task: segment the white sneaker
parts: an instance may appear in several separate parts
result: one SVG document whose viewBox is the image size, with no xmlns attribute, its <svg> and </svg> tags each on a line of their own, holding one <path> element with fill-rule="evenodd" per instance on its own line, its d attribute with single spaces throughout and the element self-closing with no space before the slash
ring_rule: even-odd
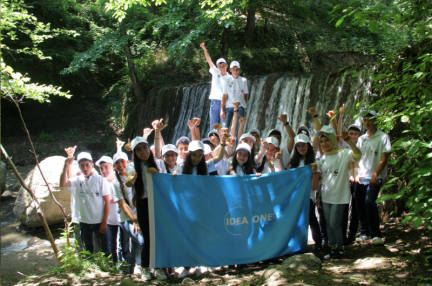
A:
<svg viewBox="0 0 432 286">
<path fill-rule="evenodd" d="M 148 267 L 147 267 L 142 268 L 141 266 L 141 279 L 143 279 L 147 281 L 151 280 L 152 278 L 150 271 Z"/>
<path fill-rule="evenodd" d="M 373 244 L 376 245 L 383 245 L 384 243 L 383 239 L 380 237 L 374 237 L 373 240 Z"/>
<path fill-rule="evenodd" d="M 361 235 L 355 240 L 358 242 L 364 242 L 368 240 L 369 239 L 367 235 Z"/>
<path fill-rule="evenodd" d="M 188 270 L 184 268 L 180 274 L 178 276 L 179 279 L 182 279 L 187 277 L 188 275 L 189 277 L 189 270 Z"/>
<path fill-rule="evenodd" d="M 164 270 L 159 268 L 157 269 L 155 269 L 154 274 L 156 278 L 156 279 L 165 280 L 167 279 L 167 277 Z"/>
</svg>

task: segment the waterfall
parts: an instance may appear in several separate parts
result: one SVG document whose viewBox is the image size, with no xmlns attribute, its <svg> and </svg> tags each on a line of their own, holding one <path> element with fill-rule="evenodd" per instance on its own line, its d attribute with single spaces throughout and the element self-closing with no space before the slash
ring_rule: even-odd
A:
<svg viewBox="0 0 432 286">
<path fill-rule="evenodd" d="M 311 136 L 315 134 L 313 118 L 305 111 L 311 107 L 316 107 L 322 125 L 329 124 L 329 119 L 325 114 L 330 110 L 338 111 L 345 102 L 347 111 L 354 109 L 357 103 L 368 100 L 369 96 L 368 92 L 372 81 L 368 76 L 371 70 L 361 69 L 358 77 L 346 76 L 344 72 L 326 72 L 296 75 L 290 74 L 276 74 L 251 77 L 248 81 L 249 92 L 246 113 L 248 118 L 245 128 L 245 133 L 253 128 L 261 129 L 261 136 L 265 138 L 271 129 L 276 128 L 282 131 L 282 144 L 287 144 L 288 136 L 283 125 L 276 117 L 282 114 L 287 114 L 288 120 L 295 132 L 299 126 L 306 125 L 311 131 Z M 169 126 L 165 139 L 165 143 L 174 143 L 180 136 L 190 136 L 190 131 L 187 125 L 187 120 L 197 117 L 202 119 L 200 127 L 201 138 L 206 137 L 210 128 L 209 119 L 210 102 L 208 98 L 210 91 L 210 84 L 201 84 L 178 89 L 175 96 L 174 109 L 165 111 L 169 114 Z M 347 114 L 344 119 L 344 128 L 353 123 L 362 126 L 360 119 L 353 121 L 353 114 Z"/>
</svg>

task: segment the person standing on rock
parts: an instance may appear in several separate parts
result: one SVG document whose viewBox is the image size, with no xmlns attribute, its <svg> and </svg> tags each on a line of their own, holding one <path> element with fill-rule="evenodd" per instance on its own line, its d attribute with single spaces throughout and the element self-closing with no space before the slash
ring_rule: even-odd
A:
<svg viewBox="0 0 432 286">
<path fill-rule="evenodd" d="M 203 49 L 206 60 L 208 63 L 210 68 L 209 71 L 212 75 L 211 90 L 209 99 L 211 100 L 210 115 L 210 126 L 212 126 L 216 123 L 223 123 L 223 118 L 220 116 L 221 112 L 221 102 L 223 95 L 223 89 L 226 79 L 232 76 L 227 73 L 228 66 L 224 58 L 219 58 L 216 62 L 216 67 L 214 64 L 203 42 L 199 45 Z"/>
<path fill-rule="evenodd" d="M 244 117 L 246 107 L 248 91 L 247 80 L 246 78 L 240 76 L 240 63 L 237 61 L 233 61 L 230 65 L 231 76 L 224 79 L 225 83 L 224 86 L 220 116 L 224 121 L 223 125 L 227 128 L 230 127 L 234 112 L 234 102 L 240 102 L 240 106 L 238 110 L 238 117 L 239 119 Z M 237 134 L 240 123 L 238 121 L 236 133 Z"/>
<path fill-rule="evenodd" d="M 92 156 L 86 152 L 80 152 L 77 157 L 78 164 L 82 174 L 72 178 L 67 179 L 66 176 L 73 163 L 74 157 L 66 158 L 63 171 L 60 177 L 60 187 L 66 187 L 69 191 L 74 193 L 76 207 L 79 209 L 80 221 L 81 238 L 83 242 L 85 250 L 94 253 L 93 234 L 94 233 L 102 250 L 107 256 L 110 254 L 108 248 L 107 223 L 109 213 L 111 196 L 109 190 L 106 180 L 94 170 Z"/>
</svg>

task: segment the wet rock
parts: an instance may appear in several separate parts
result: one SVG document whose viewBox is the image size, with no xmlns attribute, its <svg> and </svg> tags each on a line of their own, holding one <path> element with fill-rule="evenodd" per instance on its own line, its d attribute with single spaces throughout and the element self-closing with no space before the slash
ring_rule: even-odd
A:
<svg viewBox="0 0 432 286">
<path fill-rule="evenodd" d="M 1 194 L 3 194 L 3 193 L 6 189 L 6 164 L 3 162 L 1 162 Z"/>
<path fill-rule="evenodd" d="M 193 279 L 186 277 L 188 278 L 183 279 L 182 284 L 195 284 L 195 281 Z"/>
<path fill-rule="evenodd" d="M 25 180 L 26 185 L 30 187 L 34 192 L 40 204 L 46 220 L 48 224 L 55 224 L 63 222 L 63 214 L 61 210 L 54 202 L 37 166 L 35 166 L 32 171 L 30 171 Z M 47 158 L 40 163 L 40 165 L 45 177 L 51 188 L 57 201 L 62 205 L 68 216 L 70 213 L 70 192 L 65 188 L 60 188 L 59 183 L 60 175 L 63 169 L 65 157 L 59 156 L 54 156 Z M 25 189 L 21 187 L 14 206 L 14 213 L 23 224 L 32 227 L 37 227 L 42 226 L 39 216 L 36 211 L 35 203 L 31 197 Z"/>
<path fill-rule="evenodd" d="M 309 270 L 313 271 L 317 270 L 321 270 L 322 266 L 321 260 L 318 258 L 312 253 L 306 253 L 304 254 L 297 255 L 287 258 L 287 259 L 283 261 L 282 266 L 286 268 L 293 268 L 297 270 Z"/>
</svg>

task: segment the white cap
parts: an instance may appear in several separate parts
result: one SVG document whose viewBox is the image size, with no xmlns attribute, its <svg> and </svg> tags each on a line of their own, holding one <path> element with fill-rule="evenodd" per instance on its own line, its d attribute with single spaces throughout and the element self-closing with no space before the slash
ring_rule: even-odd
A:
<svg viewBox="0 0 432 286">
<path fill-rule="evenodd" d="M 212 152 L 211 148 L 208 144 L 204 144 L 204 155 L 207 155 L 211 153 Z"/>
<path fill-rule="evenodd" d="M 282 132 L 278 129 L 274 128 L 275 129 L 271 129 L 268 134 L 268 138 L 272 133 L 278 132 L 277 133 L 282 136 Z"/>
<path fill-rule="evenodd" d="M 103 156 L 94 164 L 99 167 L 101 162 L 110 163 L 112 166 L 113 164 L 113 159 L 110 157 L 107 156 Z"/>
<path fill-rule="evenodd" d="M 373 110 L 364 110 L 362 111 L 361 112 L 361 117 L 363 118 L 365 116 L 369 115 L 369 114 L 373 116 L 373 117 L 376 116 L 377 116 L 377 112 Z"/>
<path fill-rule="evenodd" d="M 297 129 L 297 134 L 299 134 L 301 130 L 305 130 L 308 134 L 307 136 L 310 136 L 310 130 L 306 127 L 308 126 L 302 125 Z"/>
<path fill-rule="evenodd" d="M 218 64 L 222 63 L 226 63 L 226 60 L 223 58 L 219 58 L 216 62 L 216 66 L 218 66 Z"/>
<path fill-rule="evenodd" d="M 177 151 L 176 146 L 172 144 L 169 144 L 165 145 L 162 149 L 162 156 L 166 154 L 167 152 L 172 151 L 176 153 L 177 154 L 178 154 Z"/>
<path fill-rule="evenodd" d="M 250 144 L 245 143 L 241 143 L 237 146 L 236 151 L 241 150 L 245 150 L 249 152 L 249 154 L 251 153 L 251 149 L 249 145 Z"/>
<path fill-rule="evenodd" d="M 240 65 L 238 61 L 232 61 L 230 65 L 230 68 L 232 68 L 236 66 L 239 68 L 240 68 Z"/>
<path fill-rule="evenodd" d="M 91 157 L 90 153 L 86 152 L 80 152 L 77 156 L 77 160 L 78 162 L 84 159 L 86 160 L 93 161 L 92 159 L 92 155 Z"/>
<path fill-rule="evenodd" d="M 250 130 L 249 133 L 257 133 L 259 137 L 260 135 L 260 131 L 258 129 L 254 128 Z"/>
<path fill-rule="evenodd" d="M 245 133 L 240 137 L 240 141 L 245 138 L 249 138 L 253 140 L 253 142 L 256 142 L 256 138 L 252 135 L 249 133 Z"/>
<path fill-rule="evenodd" d="M 296 144 L 300 142 L 303 143 L 310 143 L 310 141 L 308 137 L 304 134 L 301 134 L 297 135 L 294 139 L 294 143 Z"/>
<path fill-rule="evenodd" d="M 279 140 L 277 138 L 273 137 L 269 137 L 265 139 L 265 142 L 272 144 L 276 147 L 278 148 L 279 146 Z"/>
<path fill-rule="evenodd" d="M 138 136 L 134 138 L 131 143 L 132 150 L 134 150 L 137 145 L 141 143 L 147 143 L 145 144 L 149 145 L 147 141 L 144 137 L 142 137 Z"/>
<path fill-rule="evenodd" d="M 129 161 L 128 158 L 127 154 L 123 152 L 119 152 L 119 153 L 114 154 L 113 159 L 113 163 L 114 163 L 120 159 L 122 159 L 126 161 Z"/>
<path fill-rule="evenodd" d="M 204 145 L 201 141 L 197 140 L 190 142 L 188 147 L 188 151 L 191 152 L 199 150 L 203 150 L 204 152 Z"/>
<path fill-rule="evenodd" d="M 357 125 L 356 124 L 352 124 L 347 128 L 348 132 L 350 129 L 355 129 L 353 130 L 357 131 L 361 132 L 361 128 Z"/>
<path fill-rule="evenodd" d="M 325 125 L 326 126 L 322 126 L 321 130 L 319 130 L 316 134 L 317 137 L 319 137 L 324 133 L 328 133 L 336 135 L 336 133 L 334 129 L 335 128 L 333 128 L 329 126 Z"/>
<path fill-rule="evenodd" d="M 179 138 L 176 142 L 176 146 L 178 146 L 179 142 L 183 140 L 187 140 L 189 145 L 190 141 L 188 137 L 183 136 Z"/>
<path fill-rule="evenodd" d="M 155 145 L 151 145 L 150 148 L 150 150 L 154 150 L 155 149 Z"/>
</svg>

